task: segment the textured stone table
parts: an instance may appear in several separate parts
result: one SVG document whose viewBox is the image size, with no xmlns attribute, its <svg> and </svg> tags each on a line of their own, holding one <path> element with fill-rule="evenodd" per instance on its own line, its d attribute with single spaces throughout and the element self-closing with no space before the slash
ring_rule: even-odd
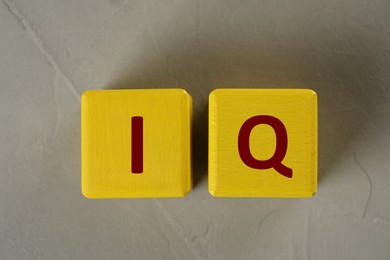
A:
<svg viewBox="0 0 390 260">
<path fill-rule="evenodd" d="M 390 259 L 390 6 L 388 1 L 139 1 L 42 1 L 2 0 L 0 7 L 0 259 Z M 165 87 L 183 87 L 192 95 L 194 102 L 194 190 L 183 199 L 87 200 L 80 193 L 80 94 L 87 89 L 138 88 L 161 88 Z M 311 199 L 215 199 L 207 192 L 207 104 L 209 91 L 218 87 L 313 88 L 319 95 L 319 192 Z"/>
</svg>

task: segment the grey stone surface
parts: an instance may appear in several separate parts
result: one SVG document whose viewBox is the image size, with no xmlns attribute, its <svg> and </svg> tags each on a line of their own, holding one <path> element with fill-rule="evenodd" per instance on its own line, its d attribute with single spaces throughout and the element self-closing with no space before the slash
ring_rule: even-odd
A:
<svg viewBox="0 0 390 260">
<path fill-rule="evenodd" d="M 100 1 L 43 1 L 2 0 L 0 7 L 0 259 L 358 259 L 390 259 L 390 247 L 390 1 L 249 1 L 188 1 L 124 1 L 120 0 Z M 166 87 L 184 87 L 194 98 L 194 190 L 184 199 L 151 199 L 87 200 L 80 193 L 80 94 L 87 89 L 130 88 L 161 88 Z M 319 95 L 319 191 L 315 197 L 308 199 L 219 199 L 211 197 L 207 191 L 207 94 L 216 87 L 273 87 L 313 88 Z"/>
</svg>

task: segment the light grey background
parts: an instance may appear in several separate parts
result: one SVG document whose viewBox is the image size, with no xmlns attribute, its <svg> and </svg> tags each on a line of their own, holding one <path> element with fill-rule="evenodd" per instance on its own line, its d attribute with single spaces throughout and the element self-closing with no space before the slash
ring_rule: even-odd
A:
<svg viewBox="0 0 390 260">
<path fill-rule="evenodd" d="M 0 4 L 0 259 L 390 259 L 390 1 L 189 1 L 118 1 L 54 1 L 2 0 Z M 184 199 L 151 199 L 87 200 L 80 193 L 80 95 L 85 89 L 130 88 L 160 88 L 165 87 L 183 87 L 192 95 L 194 103 L 194 167 L 195 188 Z M 308 199 L 215 199 L 207 192 L 207 105 L 209 92 L 216 87 L 313 88 L 319 95 L 319 191 L 315 197 Z"/>
</svg>

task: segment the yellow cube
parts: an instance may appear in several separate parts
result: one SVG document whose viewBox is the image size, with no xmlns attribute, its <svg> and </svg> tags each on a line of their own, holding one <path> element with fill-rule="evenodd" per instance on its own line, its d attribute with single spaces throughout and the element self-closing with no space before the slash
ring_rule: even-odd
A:
<svg viewBox="0 0 390 260">
<path fill-rule="evenodd" d="M 82 96 L 82 193 L 88 198 L 130 198 L 153 197 L 184 197 L 192 188 L 191 168 L 191 148 L 190 135 L 191 131 L 192 101 L 190 95 L 182 89 L 149 89 L 145 90 L 88 90 Z"/>
<path fill-rule="evenodd" d="M 317 192 L 317 97 L 315 91 L 304 89 L 217 89 L 210 94 L 209 101 L 209 191 L 213 196 L 222 197 L 311 197 Z"/>
</svg>

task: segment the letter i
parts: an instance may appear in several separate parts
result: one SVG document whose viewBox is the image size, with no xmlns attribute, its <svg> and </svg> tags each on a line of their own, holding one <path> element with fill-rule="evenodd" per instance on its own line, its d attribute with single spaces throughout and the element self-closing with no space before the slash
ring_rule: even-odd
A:
<svg viewBox="0 0 390 260">
<path fill-rule="evenodd" d="M 143 117 L 139 116 L 135 116 L 131 118 L 131 170 L 133 174 L 142 173 L 143 171 Z"/>
</svg>

